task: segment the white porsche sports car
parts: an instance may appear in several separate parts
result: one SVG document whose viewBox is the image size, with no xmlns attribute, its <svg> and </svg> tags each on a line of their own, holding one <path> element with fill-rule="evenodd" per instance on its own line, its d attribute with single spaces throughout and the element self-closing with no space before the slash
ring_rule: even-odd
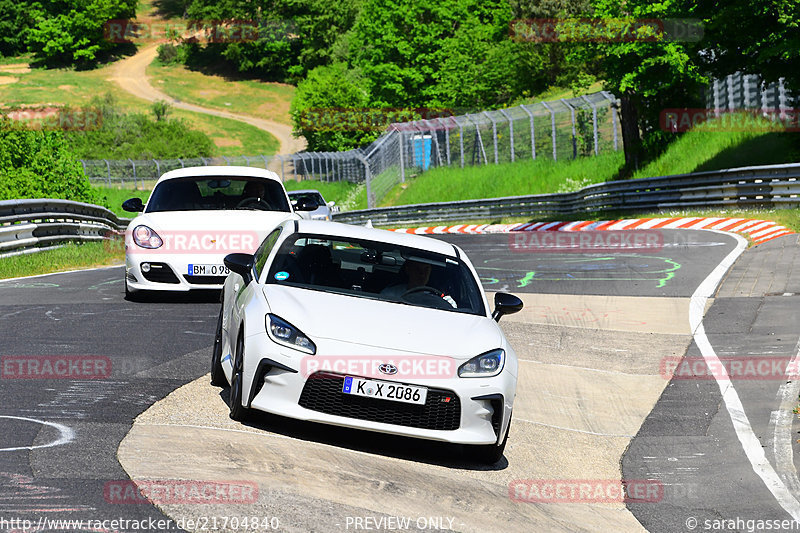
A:
<svg viewBox="0 0 800 533">
<path fill-rule="evenodd" d="M 230 385 L 230 416 L 242 421 L 253 409 L 304 420 L 420 438 L 470 445 L 480 459 L 492 463 L 502 458 L 510 424 L 518 372 L 518 360 L 496 321 L 503 315 L 522 309 L 521 299 L 509 294 L 496 293 L 494 314 L 490 311 L 476 272 L 463 251 L 456 246 L 431 238 L 330 222 L 295 220 L 282 223 L 266 237 L 254 255 L 237 253 L 226 256 L 225 264 L 232 272 L 225 282 L 213 353 L 211 378 L 214 385 Z"/>
<path fill-rule="evenodd" d="M 157 182 L 145 206 L 139 198 L 132 198 L 123 203 L 123 209 L 132 212 L 142 212 L 128 225 L 125 235 L 126 262 L 125 287 L 127 297 L 138 291 L 188 291 L 194 289 L 220 289 L 229 271 L 222 262 L 226 255 L 233 252 L 252 253 L 268 233 L 284 220 L 300 218 L 296 211 L 316 209 L 316 204 L 298 203 L 294 210 L 279 177 L 271 171 L 256 168 L 228 166 L 205 166 L 180 169 L 165 173 Z"/>
</svg>

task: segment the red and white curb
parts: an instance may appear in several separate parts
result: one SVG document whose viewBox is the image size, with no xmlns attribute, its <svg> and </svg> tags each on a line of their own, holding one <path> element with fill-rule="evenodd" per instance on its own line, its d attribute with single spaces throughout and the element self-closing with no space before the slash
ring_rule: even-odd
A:
<svg viewBox="0 0 800 533">
<path fill-rule="evenodd" d="M 647 218 L 600 221 L 537 222 L 533 223 L 461 225 L 426 227 L 396 229 L 392 231 L 416 234 L 464 234 L 503 233 L 525 231 L 607 231 L 657 229 L 676 229 L 717 230 L 746 235 L 757 245 L 781 236 L 793 234 L 792 230 L 768 220 L 735 218 L 693 217 L 679 217 L 677 218 Z"/>
</svg>

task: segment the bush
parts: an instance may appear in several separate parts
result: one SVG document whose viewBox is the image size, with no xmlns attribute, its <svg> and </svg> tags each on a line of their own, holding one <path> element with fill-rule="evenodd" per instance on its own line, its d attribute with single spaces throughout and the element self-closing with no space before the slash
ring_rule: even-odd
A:
<svg viewBox="0 0 800 533">
<path fill-rule="evenodd" d="M 178 60 L 178 48 L 174 45 L 170 43 L 159 45 L 158 50 L 158 59 L 162 64 L 167 65 L 176 63 Z"/>
<path fill-rule="evenodd" d="M 86 131 L 68 132 L 67 138 L 72 148 L 80 159 L 121 159 L 186 158 L 207 157 L 212 155 L 214 147 L 208 136 L 199 131 L 193 130 L 183 121 L 166 117 L 169 107 L 160 102 L 153 105 L 155 120 L 146 114 L 125 114 L 119 110 L 113 97 L 107 96 L 93 100 L 91 106 L 97 108 L 102 117 L 102 124 L 99 129 Z"/>
<path fill-rule="evenodd" d="M 47 198 L 57 198 L 87 202 L 94 202 L 95 198 L 88 181 L 84 175 L 82 166 L 68 146 L 63 133 L 56 131 L 44 131 L 30 129 L 3 116 L 0 120 L 0 199 Z"/>
</svg>

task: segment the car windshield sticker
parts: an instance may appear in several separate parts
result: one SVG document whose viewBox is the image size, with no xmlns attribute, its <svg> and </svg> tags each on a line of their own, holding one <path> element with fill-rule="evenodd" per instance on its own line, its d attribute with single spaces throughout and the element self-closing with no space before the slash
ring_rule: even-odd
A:
<svg viewBox="0 0 800 533">
<path fill-rule="evenodd" d="M 280 271 L 280 272 L 275 273 L 274 278 L 279 281 L 283 281 L 289 278 L 289 273 L 284 271 Z"/>
</svg>

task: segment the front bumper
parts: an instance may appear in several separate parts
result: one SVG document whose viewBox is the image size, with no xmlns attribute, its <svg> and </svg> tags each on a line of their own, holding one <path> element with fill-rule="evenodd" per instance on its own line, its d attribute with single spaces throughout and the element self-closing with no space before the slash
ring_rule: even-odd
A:
<svg viewBox="0 0 800 533">
<path fill-rule="evenodd" d="M 133 292 L 145 290 L 154 291 L 178 291 L 183 292 L 193 290 L 221 290 L 227 274 L 219 275 L 190 275 L 192 265 L 223 265 L 224 255 L 201 255 L 189 257 L 183 254 L 154 254 L 138 253 L 136 254 L 126 254 L 126 281 L 128 289 Z M 151 266 L 149 272 L 143 272 L 142 265 L 146 263 Z"/>
<path fill-rule="evenodd" d="M 246 362 L 245 377 L 250 384 L 250 408 L 296 419 L 451 443 L 482 445 L 497 443 L 505 433 L 510 418 L 517 380 L 508 371 L 492 378 L 457 378 L 397 380 L 379 378 L 381 381 L 401 383 L 428 387 L 428 399 L 425 406 L 347 395 L 341 392 L 341 385 L 344 375 L 331 372 L 318 372 L 306 377 L 297 365 L 288 364 L 270 365 L 276 359 L 264 357 L 257 361 Z"/>
</svg>

